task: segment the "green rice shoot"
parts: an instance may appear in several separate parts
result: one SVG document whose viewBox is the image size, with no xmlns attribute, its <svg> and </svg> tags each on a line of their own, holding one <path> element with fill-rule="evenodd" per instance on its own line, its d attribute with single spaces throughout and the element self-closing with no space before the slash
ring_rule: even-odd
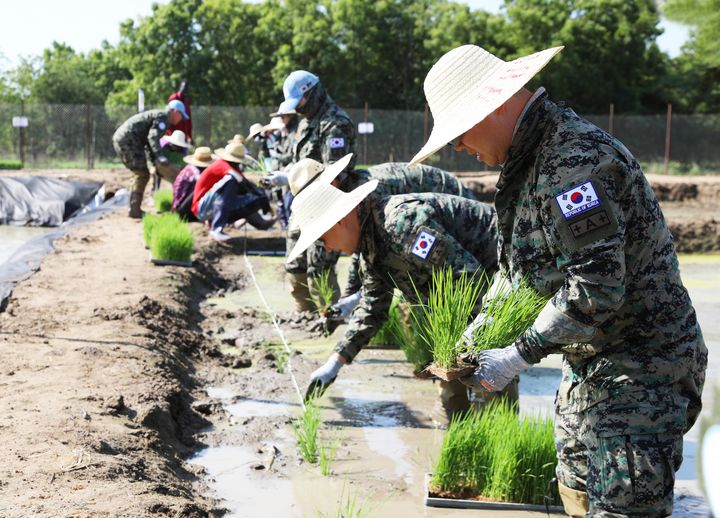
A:
<svg viewBox="0 0 720 518">
<path fill-rule="evenodd" d="M 549 481 L 555 476 L 556 460 L 552 420 L 538 417 L 518 417 L 513 404 L 502 401 L 488 405 L 483 411 L 474 410 L 451 421 L 443 440 L 442 449 L 431 480 L 431 490 L 447 496 L 467 498 L 478 497 L 500 502 L 510 502 L 541 505 L 545 503 L 545 494 L 550 497 L 549 505 L 559 505 L 560 501 L 556 486 Z"/>
<path fill-rule="evenodd" d="M 194 239 L 191 231 L 187 224 L 181 220 L 178 214 L 174 213 L 167 213 L 160 216 L 151 224 L 150 239 L 149 247 L 153 258 L 160 260 L 167 260 L 181 262 L 190 262 L 194 244 Z"/>
<path fill-rule="evenodd" d="M 320 314 L 322 315 L 326 314 L 333 302 L 334 290 L 330 278 L 331 270 L 327 269 L 313 276 L 312 290 L 310 289 L 312 300 Z"/>
<path fill-rule="evenodd" d="M 332 462 L 334 461 L 340 442 L 339 437 L 323 443 L 320 446 L 320 451 L 319 462 L 322 475 L 326 477 L 330 475 Z"/>
<path fill-rule="evenodd" d="M 402 328 L 399 336 L 400 340 L 400 348 L 404 352 L 407 359 L 412 365 L 415 373 L 419 373 L 429 365 L 433 360 L 433 355 L 430 346 L 431 340 L 425 335 L 427 327 L 425 321 L 425 317 L 422 308 L 415 305 L 407 305 L 408 310 L 406 315 L 402 322 Z"/>
<path fill-rule="evenodd" d="M 518 338 L 530 327 L 546 304 L 548 299 L 539 294 L 523 279 L 516 287 L 511 288 L 509 283 L 504 283 L 505 288 L 501 288 L 497 294 L 487 302 L 483 310 L 487 317 L 484 323 L 475 331 L 473 343 L 466 352 L 475 353 L 485 350 L 503 347 L 511 344 Z"/>
<path fill-rule="evenodd" d="M 398 305 L 403 298 L 396 295 L 392 300 L 391 305 L 388 311 L 388 317 L 386 321 L 380 329 L 370 341 L 368 345 L 380 345 L 401 346 L 402 336 L 404 332 L 402 318 Z"/>
<path fill-rule="evenodd" d="M 171 210 L 173 201 L 173 191 L 169 189 L 160 189 L 155 192 L 153 196 L 154 204 L 155 207 L 158 212 L 167 212 Z"/>
<path fill-rule="evenodd" d="M 314 464 L 318 462 L 319 447 L 318 436 L 318 431 L 320 424 L 319 408 L 314 400 L 310 399 L 305 403 L 305 407 L 302 416 L 293 422 L 293 427 L 298 447 L 303 459 L 309 463 Z"/>
<path fill-rule="evenodd" d="M 346 494 L 346 490 L 344 486 L 338 501 L 338 506 L 333 512 L 329 513 L 318 512 L 318 518 L 368 518 L 373 515 L 375 510 L 370 506 L 365 503 L 358 501 L 358 492 L 351 494 Z"/>
<path fill-rule="evenodd" d="M 431 286 L 426 304 L 420 304 L 421 311 L 416 314 L 416 325 L 421 328 L 423 337 L 432 351 L 433 361 L 442 368 L 449 369 L 457 366 L 459 352 L 456 346 L 467 326 L 486 280 L 485 274 L 478 278 L 463 271 L 456 280 L 451 267 L 442 269 L 433 269 Z M 417 300 L 424 299 L 415 286 Z"/>
<path fill-rule="evenodd" d="M 155 225 L 159 221 L 159 216 L 151 214 L 145 213 L 142 219 L 143 227 L 143 235 L 144 241 L 147 247 L 149 247 L 151 242 L 152 232 Z"/>
</svg>

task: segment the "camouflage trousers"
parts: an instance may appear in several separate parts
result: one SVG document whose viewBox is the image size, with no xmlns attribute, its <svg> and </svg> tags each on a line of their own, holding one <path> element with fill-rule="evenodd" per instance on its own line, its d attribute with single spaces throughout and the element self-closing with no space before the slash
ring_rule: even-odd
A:
<svg viewBox="0 0 720 518">
<path fill-rule="evenodd" d="M 127 145 L 113 140 L 113 146 L 116 152 L 123 163 L 134 175 L 131 187 L 131 192 L 136 192 L 143 193 L 150 178 L 150 172 L 147 163 L 147 159 L 144 147 L 135 145 Z"/>
<path fill-rule="evenodd" d="M 558 459 L 557 476 L 559 483 L 577 491 L 586 492 L 589 503 L 589 510 L 585 516 L 602 517 L 651 517 L 669 516 L 672 512 L 674 479 L 682 461 L 683 444 L 681 431 L 673 432 L 651 433 L 647 430 L 625 429 L 621 426 L 612 432 L 615 423 L 623 422 L 623 412 L 628 411 L 619 405 L 615 409 L 601 404 L 579 413 L 561 414 L 556 411 L 555 430 L 555 440 Z"/>
<path fill-rule="evenodd" d="M 296 304 L 296 309 L 303 311 L 313 311 L 315 306 L 312 300 L 317 294 L 314 278 L 328 271 L 328 279 L 333 291 L 333 303 L 337 301 L 340 295 L 340 288 L 337 280 L 336 265 L 340 254 L 336 252 L 327 252 L 320 242 L 316 242 L 304 253 L 299 255 L 294 261 L 286 262 L 285 267 L 290 285 L 290 290 Z M 299 230 L 286 233 L 286 250 L 288 254 L 296 244 L 300 234 Z"/>
</svg>

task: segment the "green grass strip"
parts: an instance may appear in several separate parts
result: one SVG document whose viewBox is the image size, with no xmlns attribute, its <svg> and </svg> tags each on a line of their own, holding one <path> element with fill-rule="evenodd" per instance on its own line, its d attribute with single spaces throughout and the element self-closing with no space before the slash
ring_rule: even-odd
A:
<svg viewBox="0 0 720 518">
<path fill-rule="evenodd" d="M 461 497 L 477 496 L 496 501 L 544 505 L 546 493 L 550 498 L 550 505 L 559 505 L 560 499 L 555 486 L 547 487 L 555 474 L 556 460 L 552 420 L 538 417 L 519 417 L 512 405 L 502 402 L 488 405 L 483 411 L 473 411 L 451 422 L 444 437 L 441 453 L 435 468 L 431 482 L 433 489 Z"/>
</svg>

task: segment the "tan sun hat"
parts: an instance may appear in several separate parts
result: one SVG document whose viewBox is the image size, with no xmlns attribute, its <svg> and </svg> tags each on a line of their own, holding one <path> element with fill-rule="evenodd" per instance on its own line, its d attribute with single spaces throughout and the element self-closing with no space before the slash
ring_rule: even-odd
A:
<svg viewBox="0 0 720 518">
<path fill-rule="evenodd" d="M 271 119 L 270 123 L 266 125 L 263 129 L 266 131 L 271 131 L 283 129 L 285 125 L 282 120 L 282 118 L 278 116 L 276 116 Z"/>
<path fill-rule="evenodd" d="M 243 144 L 234 142 L 228 144 L 223 148 L 219 148 L 215 150 L 216 157 L 227 161 L 244 164 L 246 163 L 245 148 Z"/>
<path fill-rule="evenodd" d="M 215 160 L 213 157 L 211 149 L 208 147 L 203 146 L 195 149 L 194 153 L 190 155 L 183 157 L 183 160 L 187 163 L 199 167 L 206 167 L 212 164 Z"/>
<path fill-rule="evenodd" d="M 246 141 L 250 141 L 253 139 L 262 132 L 264 128 L 262 124 L 258 123 L 255 123 L 251 125 Z"/>
<path fill-rule="evenodd" d="M 299 228 L 301 233 L 299 239 L 287 258 L 288 262 L 293 260 L 306 250 L 325 233 L 348 214 L 372 192 L 378 186 L 378 180 L 372 180 L 347 193 L 331 185 L 332 181 L 346 168 L 352 154 L 346 156 L 347 162 L 339 161 L 329 165 L 318 175 L 313 176 L 315 168 L 310 171 L 307 162 L 303 165 L 299 162 L 293 166 L 289 173 L 289 184 L 301 185 L 299 177 L 310 178 L 298 192 L 292 203 L 293 221 L 293 228 Z"/>
<path fill-rule="evenodd" d="M 188 148 L 189 146 L 186 137 L 185 133 L 181 130 L 176 130 L 168 137 L 166 137 L 166 142 L 174 145 L 179 147 Z"/>
<path fill-rule="evenodd" d="M 427 75 L 424 84 L 424 91 L 435 123 L 429 139 L 411 161 L 410 165 L 417 164 L 441 148 L 479 123 L 509 99 L 519 90 L 561 50 L 562 46 L 548 49 L 508 62 L 503 61 L 480 47 L 473 45 L 464 45 L 447 52 L 436 62 Z"/>
<path fill-rule="evenodd" d="M 227 141 L 228 144 L 234 143 L 245 144 L 245 138 L 240 134 L 235 134 L 233 138 Z"/>
<path fill-rule="evenodd" d="M 302 190 L 313 182 L 325 170 L 331 168 L 333 172 L 331 182 L 342 172 L 348 167 L 354 154 L 351 152 L 327 167 L 322 163 L 309 158 L 302 159 L 292 166 L 288 174 L 288 185 L 293 196 L 297 196 Z M 289 225 L 288 230 L 292 231 L 298 228 L 297 218 L 291 218 Z"/>
</svg>

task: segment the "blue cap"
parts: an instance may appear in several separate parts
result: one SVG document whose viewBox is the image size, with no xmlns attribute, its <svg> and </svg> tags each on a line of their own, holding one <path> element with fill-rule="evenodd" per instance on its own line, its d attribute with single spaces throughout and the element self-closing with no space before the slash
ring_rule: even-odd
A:
<svg viewBox="0 0 720 518">
<path fill-rule="evenodd" d="M 171 100 L 167 105 L 166 109 L 170 110 L 173 109 L 179 111 L 183 117 L 183 119 L 187 120 L 190 118 L 189 117 L 186 112 L 184 104 L 181 101 L 177 100 Z"/>
<path fill-rule="evenodd" d="M 309 72 L 302 70 L 296 70 L 289 75 L 284 82 L 283 89 L 285 100 L 280 106 L 278 112 L 285 112 L 295 109 L 302 98 L 309 90 L 319 83 L 319 78 L 315 75 Z"/>
</svg>

